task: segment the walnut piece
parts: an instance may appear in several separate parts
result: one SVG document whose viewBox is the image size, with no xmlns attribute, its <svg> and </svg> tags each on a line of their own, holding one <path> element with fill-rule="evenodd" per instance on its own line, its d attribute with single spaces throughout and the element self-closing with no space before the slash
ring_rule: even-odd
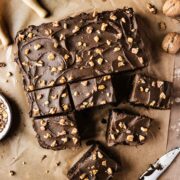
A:
<svg viewBox="0 0 180 180">
<path fill-rule="evenodd" d="M 168 53 L 172 54 L 176 54 L 180 49 L 180 34 L 175 32 L 170 32 L 172 33 L 168 33 L 164 38 L 162 43 L 162 47 L 164 50 L 165 51 Z"/>
<path fill-rule="evenodd" d="M 163 6 L 163 13 L 167 16 L 172 17 L 176 17 L 180 16 L 180 1 L 178 0 L 166 0 L 166 1 Z"/>
</svg>

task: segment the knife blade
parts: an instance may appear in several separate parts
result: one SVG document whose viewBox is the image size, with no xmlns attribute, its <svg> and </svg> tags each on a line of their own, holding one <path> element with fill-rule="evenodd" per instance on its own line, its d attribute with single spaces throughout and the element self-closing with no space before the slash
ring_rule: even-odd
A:
<svg viewBox="0 0 180 180">
<path fill-rule="evenodd" d="M 180 152 L 180 147 L 176 147 L 178 148 L 175 148 L 167 153 L 161 157 L 153 164 L 148 168 L 144 174 L 140 176 L 139 180 L 157 180 L 171 164 L 178 155 Z"/>
</svg>

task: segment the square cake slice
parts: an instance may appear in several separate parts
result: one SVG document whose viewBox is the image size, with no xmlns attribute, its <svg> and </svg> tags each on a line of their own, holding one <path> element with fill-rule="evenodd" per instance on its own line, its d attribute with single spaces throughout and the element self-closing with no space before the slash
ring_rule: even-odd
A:
<svg viewBox="0 0 180 180">
<path fill-rule="evenodd" d="M 114 90 L 112 84 L 110 75 L 106 75 L 106 76 L 95 78 L 70 84 L 70 89 L 72 97 L 74 104 L 76 110 L 81 110 L 86 108 L 93 107 L 106 104 L 115 102 Z"/>
<path fill-rule="evenodd" d="M 117 110 L 112 110 L 110 113 L 108 125 L 107 130 L 107 142 L 108 146 L 111 146 L 119 144 L 131 145 L 135 145 L 142 144 L 144 143 L 148 134 L 149 129 L 151 124 L 151 119 L 147 117 L 131 114 L 126 113 L 116 109 Z"/>
<path fill-rule="evenodd" d="M 163 81 L 147 76 L 142 75 L 140 74 L 136 74 L 134 78 L 132 91 L 130 96 L 129 101 L 134 104 L 141 105 L 145 105 L 143 106 L 150 107 L 160 109 L 169 109 L 171 105 L 171 97 L 172 87 L 173 87 L 172 83 L 167 81 Z"/>
<path fill-rule="evenodd" d="M 114 173 L 118 172 L 120 168 L 120 165 L 106 154 L 99 146 L 100 145 L 93 145 L 80 159 L 68 172 L 68 178 L 71 180 L 107 180 L 113 177 Z"/>
<path fill-rule="evenodd" d="M 61 114 L 66 113 L 72 110 L 68 89 L 66 85 L 61 85 L 63 86 L 60 86 L 49 88 L 38 90 L 31 92 L 28 93 L 28 96 L 30 108 L 30 117 L 36 117 L 49 115 L 63 113 Z"/>
<path fill-rule="evenodd" d="M 80 145 L 80 140 L 78 130 L 76 123 L 76 121 L 73 114 L 68 114 L 70 115 L 60 116 L 55 116 L 46 118 L 42 118 L 33 120 L 33 125 L 35 132 L 36 130 L 37 136 L 36 134 L 39 143 L 41 147 L 48 149 L 57 150 L 61 150 L 69 148 L 70 149 L 75 149 L 79 147 Z"/>
</svg>

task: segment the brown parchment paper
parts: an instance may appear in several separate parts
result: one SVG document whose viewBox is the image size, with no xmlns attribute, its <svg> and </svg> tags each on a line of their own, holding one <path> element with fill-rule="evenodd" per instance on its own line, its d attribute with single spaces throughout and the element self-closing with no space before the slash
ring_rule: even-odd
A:
<svg viewBox="0 0 180 180">
<path fill-rule="evenodd" d="M 13 179 L 18 180 L 24 180 L 28 179 L 35 180 L 52 180 L 56 179 L 65 180 L 67 179 L 66 175 L 67 171 L 80 154 L 88 147 L 83 144 L 83 147 L 76 151 L 67 150 L 63 151 L 54 151 L 42 149 L 38 144 L 32 125 L 32 120 L 28 116 L 28 108 L 19 70 L 14 60 L 13 52 L 14 50 L 14 44 L 5 48 L 0 48 L 0 62 L 6 62 L 8 67 L 0 68 L 0 90 L 9 98 L 12 105 L 14 119 L 12 128 L 9 136 L 0 142 L 0 179 L 3 180 Z M 98 11 L 120 8 L 127 6 L 133 7 L 136 12 L 144 18 L 147 25 L 149 41 L 153 43 L 153 58 L 151 58 L 150 66 L 146 68 L 145 72 L 165 80 L 173 81 L 174 56 L 168 55 L 161 50 L 160 43 L 164 34 L 169 31 L 174 31 L 179 29 L 179 25 L 178 21 L 166 17 L 162 14 L 161 10 L 164 0 L 150 0 L 159 10 L 157 15 L 152 15 L 147 11 L 146 6 L 147 0 L 61 0 L 43 0 L 42 3 L 52 14 L 49 18 L 45 19 L 40 18 L 20 0 L 0 0 L 0 15 L 3 15 L 9 28 L 9 32 L 14 39 L 16 32 L 31 24 L 38 25 L 44 22 L 49 22 L 54 20 L 58 20 L 71 15 L 75 15 L 81 12 L 89 12 L 95 9 Z M 120 145 L 110 149 L 122 162 L 122 171 L 114 179 L 135 180 L 145 171 L 148 166 L 166 151 L 170 110 L 147 110 L 143 108 L 135 108 L 127 106 L 136 112 L 140 112 L 155 119 L 150 137 L 145 145 L 136 147 L 121 146 Z M 93 114 L 92 118 L 97 122 L 96 133 L 96 138 L 104 141 L 105 125 L 101 124 L 99 120 L 104 114 L 103 110 Z M 168 28 L 164 31 L 158 31 L 158 23 L 162 21 L 166 22 Z M 14 177 L 10 177 L 9 172 L 11 169 L 17 173 Z M 7 78 L 7 72 L 12 72 L 13 76 Z M 48 156 L 43 161 L 42 158 L 44 155 Z M 56 166 L 57 162 L 61 162 L 60 166 Z M 179 177 L 174 175 L 174 176 L 175 180 Z M 167 179 L 163 175 L 161 179 Z M 88 120 L 85 116 L 84 121 Z"/>
</svg>

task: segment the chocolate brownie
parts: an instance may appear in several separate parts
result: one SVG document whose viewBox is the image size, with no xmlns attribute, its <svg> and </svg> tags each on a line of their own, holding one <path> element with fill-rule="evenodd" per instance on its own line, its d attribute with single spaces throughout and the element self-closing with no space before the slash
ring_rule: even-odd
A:
<svg viewBox="0 0 180 180">
<path fill-rule="evenodd" d="M 115 102 L 114 90 L 112 84 L 110 75 L 105 75 L 107 76 L 104 76 L 87 80 L 74 83 L 70 84 L 70 89 L 72 97 L 74 104 L 76 110 L 81 110 L 86 108 L 93 107 L 106 104 Z"/>
<path fill-rule="evenodd" d="M 50 115 L 55 114 L 59 114 L 59 113 L 63 114 L 68 112 L 72 110 L 72 106 L 70 100 L 70 96 L 66 85 L 60 85 L 62 86 L 58 86 L 44 89 L 38 90 L 31 92 L 28 93 L 29 104 L 30 108 L 30 117 L 36 117 Z"/>
<path fill-rule="evenodd" d="M 48 149 L 57 150 L 61 150 L 69 148 L 70 149 L 75 149 L 79 147 L 80 145 L 80 140 L 78 130 L 77 128 L 76 121 L 73 114 L 68 114 L 70 115 L 58 116 L 50 117 L 46 118 L 42 118 L 33 120 L 33 127 L 37 134 L 38 141 L 41 147 Z"/>
<path fill-rule="evenodd" d="M 173 86 L 171 82 L 159 80 L 151 77 L 142 75 L 140 74 L 136 74 L 134 78 L 133 85 L 133 86 L 129 100 L 131 103 L 139 105 L 143 105 L 149 107 L 160 109 L 169 109 L 171 106 L 171 96 L 172 86 Z"/>
<path fill-rule="evenodd" d="M 111 146 L 119 144 L 131 145 L 135 145 L 142 144 L 144 143 L 148 134 L 149 129 L 151 124 L 151 119 L 147 117 L 143 116 L 126 113 L 121 111 L 122 110 L 114 109 L 116 110 L 111 110 L 110 114 L 109 119 L 107 130 L 107 142 L 108 146 Z"/>
<path fill-rule="evenodd" d="M 120 165 L 106 154 L 99 146 L 100 145 L 94 145 L 89 148 L 89 149 L 80 159 L 68 172 L 68 178 L 71 180 L 81 180 L 79 179 L 86 180 L 107 180 L 113 177 L 114 173 L 115 173 L 120 170 Z"/>
<path fill-rule="evenodd" d="M 126 8 L 122 9 L 118 9 L 114 11 L 106 11 L 99 13 L 94 12 L 89 14 L 83 13 L 79 15 L 50 23 L 43 24 L 39 26 L 31 26 L 19 32 L 16 37 L 17 51 L 17 55 L 16 59 L 22 72 L 23 78 L 24 86 L 27 91 L 32 91 L 34 90 L 75 81 L 113 73 L 126 71 L 135 69 L 145 67 L 148 63 L 144 42 L 137 23 L 136 16 L 132 8 Z"/>
</svg>

